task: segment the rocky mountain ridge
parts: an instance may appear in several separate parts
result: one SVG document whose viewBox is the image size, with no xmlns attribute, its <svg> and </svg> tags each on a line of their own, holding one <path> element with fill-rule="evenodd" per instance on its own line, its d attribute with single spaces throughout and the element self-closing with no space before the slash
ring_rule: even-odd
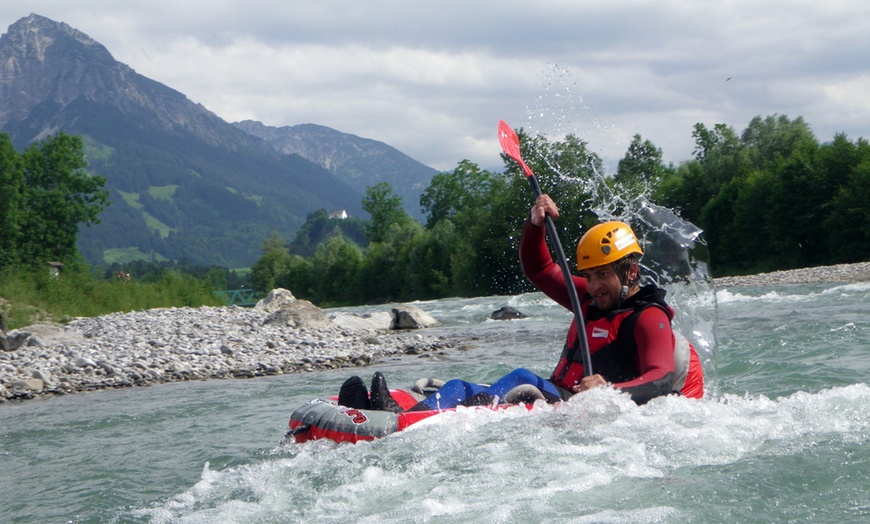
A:
<svg viewBox="0 0 870 524">
<path fill-rule="evenodd" d="M 380 182 L 388 182 L 402 198 L 406 209 L 418 219 L 423 219 L 419 204 L 419 198 L 431 179 L 438 171 L 420 163 L 388 145 L 381 142 L 338 131 L 328 127 L 310 123 L 291 126 L 273 127 L 251 120 L 233 123 L 236 127 L 267 142 L 280 152 L 287 155 L 296 154 L 317 164 L 335 174 L 356 190 L 363 192 L 370 186 Z"/>
<path fill-rule="evenodd" d="M 402 184 L 402 191 L 421 190 L 435 172 L 383 144 L 353 136 L 367 147 L 353 146 L 347 136 L 334 130 L 300 137 L 295 149 L 282 148 L 238 125 L 230 124 L 176 90 L 141 75 L 128 66 L 116 61 L 105 47 L 70 25 L 33 14 L 14 22 L 0 38 L 0 131 L 8 134 L 18 150 L 59 131 L 83 137 L 89 170 L 106 178 L 112 204 L 102 214 L 102 223 L 82 230 L 78 250 L 92 263 L 121 262 L 125 259 L 186 260 L 198 264 L 245 268 L 259 257 L 261 242 L 274 230 L 290 242 L 308 214 L 319 209 L 346 209 L 351 216 L 365 216 L 361 204 L 365 187 L 384 179 L 395 183 L 397 170 L 406 182 L 411 165 L 417 169 L 413 184 Z M 418 203 L 406 201 L 411 212 Z M 377 148 L 390 154 L 371 153 Z M 341 140 L 333 144 L 316 142 Z"/>
</svg>

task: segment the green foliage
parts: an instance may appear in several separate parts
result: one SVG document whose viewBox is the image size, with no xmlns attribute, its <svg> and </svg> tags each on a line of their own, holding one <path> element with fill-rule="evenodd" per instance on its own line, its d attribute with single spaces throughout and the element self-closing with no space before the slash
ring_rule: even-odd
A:
<svg viewBox="0 0 870 524">
<path fill-rule="evenodd" d="M 0 258 L 0 268 L 15 265 L 32 265 L 38 268 L 48 261 L 73 262 L 78 256 L 76 244 L 80 225 L 99 224 L 100 214 L 108 203 L 108 192 L 103 189 L 107 181 L 101 177 L 89 175 L 85 170 L 82 139 L 59 133 L 25 149 L 21 155 L 17 155 L 5 134 L 0 145 L 0 188 L 4 197 L 0 213 L 0 223 L 3 227 L 3 254 Z"/>
<path fill-rule="evenodd" d="M 622 198 L 629 200 L 642 196 L 648 191 L 658 185 L 665 176 L 673 171 L 673 167 L 666 167 L 662 161 L 663 152 L 650 141 L 642 139 L 641 135 L 635 134 L 625 155 L 618 163 L 617 172 L 614 178 L 614 183 L 627 193 Z"/>
<path fill-rule="evenodd" d="M 721 275 L 870 260 L 870 146 L 863 138 L 853 143 L 840 134 L 829 144 L 819 144 L 803 120 L 777 115 L 753 119 L 741 135 L 722 123 L 709 128 L 699 123 L 692 132 L 696 143 L 694 158 L 676 167 L 662 163 L 662 150 L 636 134 L 613 177 L 602 177 L 602 162 L 585 141 L 571 134 L 558 142 L 519 131 L 521 153 L 541 186 L 559 205 L 561 217 L 555 223 L 569 260 L 582 232 L 598 220 L 591 209 L 617 215 L 636 198 L 644 197 L 676 210 L 704 230 L 715 274 Z M 519 239 L 533 199 L 525 174 L 505 155 L 505 173 L 493 173 L 464 159 L 454 170 L 435 175 L 419 200 L 426 217 L 425 228 L 403 212 L 400 199 L 386 183 L 368 188 L 363 206 L 373 217 L 365 228 L 369 244 L 357 242 L 327 219 L 325 209 L 311 214 L 290 249 L 276 234 L 264 244 L 263 256 L 253 267 L 253 277 L 259 291 L 282 287 L 323 306 L 515 293 L 532 290 L 517 262 Z M 311 250 L 306 259 L 298 255 L 303 249 Z"/>
<path fill-rule="evenodd" d="M 837 151 L 833 158 L 840 161 L 830 164 L 829 178 L 843 180 L 831 199 L 822 229 L 825 235 L 824 244 L 826 251 L 831 255 L 831 262 L 844 263 L 870 259 L 870 179 L 870 145 L 865 139 L 860 139 L 854 144 L 848 142 L 844 135 L 839 135 L 828 148 L 823 149 L 822 155 L 830 154 L 831 149 Z"/>
<path fill-rule="evenodd" d="M 253 280 L 258 291 L 266 292 L 274 287 L 287 287 L 297 296 L 325 306 L 493 294 L 510 294 L 531 290 L 517 262 L 519 238 L 534 197 L 523 174 L 518 171 L 513 161 L 505 158 L 508 174 L 487 171 L 464 159 L 454 170 L 436 175 L 422 195 L 420 204 L 427 216 L 425 228 L 406 214 L 391 187 L 384 183 L 368 188 L 362 207 L 373 216 L 366 228 L 369 243 L 361 247 L 326 219 L 325 210 L 312 213 L 289 248 L 276 233 L 264 243 L 262 257 L 253 267 Z M 579 237 L 578 221 L 589 218 L 585 203 L 590 197 L 574 183 L 565 184 L 565 177 L 581 180 L 592 177 L 601 167 L 601 159 L 588 151 L 586 143 L 572 135 L 560 142 L 550 142 L 542 137 L 524 137 L 525 156 L 536 171 L 542 187 L 556 198 L 564 208 L 562 224 L 573 240 Z M 297 255 L 314 237 L 322 239 L 311 256 L 304 258 Z"/>
<path fill-rule="evenodd" d="M 13 146 L 7 134 L 0 134 L 0 268 L 16 263 L 19 259 L 19 243 L 21 236 L 21 222 L 24 209 L 25 188 L 23 172 L 20 165 L 21 161 Z"/>
<path fill-rule="evenodd" d="M 371 217 L 366 232 L 367 237 L 370 242 L 382 242 L 385 238 L 390 227 L 396 224 L 404 224 L 414 220 L 403 209 L 401 197 L 395 193 L 389 183 L 382 182 L 368 188 L 362 201 L 362 207 Z"/>
<path fill-rule="evenodd" d="M 290 254 L 285 243 L 278 232 L 273 231 L 268 239 L 264 240 L 262 247 L 263 256 L 251 267 L 251 278 L 254 289 L 266 292 L 277 287 L 282 287 L 277 285 L 277 280 L 280 275 L 284 275 L 289 271 L 290 263 Z"/>
<path fill-rule="evenodd" d="M 95 316 L 114 312 L 147 309 L 158 307 L 196 307 L 204 305 L 218 306 L 223 304 L 213 294 L 212 281 L 173 271 L 165 271 L 160 278 L 153 282 L 112 278 L 108 279 L 93 278 L 85 264 L 68 264 L 58 276 L 54 276 L 45 268 L 16 269 L 8 268 L 0 272 L 0 294 L 10 306 L 3 314 L 9 328 L 14 329 L 44 320 L 65 321 L 82 316 Z"/>
<path fill-rule="evenodd" d="M 232 272 L 221 268 L 194 268 L 182 263 L 159 266 L 153 262 L 125 260 L 123 265 L 115 265 L 107 269 L 104 278 L 95 278 L 79 257 L 76 246 L 80 225 L 97 224 L 108 201 L 105 179 L 86 173 L 81 139 L 60 133 L 27 147 L 19 156 L 6 135 L 0 135 L 0 229 L 0 295 L 8 306 L 4 314 L 8 327 L 15 328 L 45 319 L 62 320 L 79 316 L 92 316 L 118 311 L 162 307 L 221 305 L 212 291 L 239 280 Z M 63 268 L 59 275 L 48 271 L 48 261 L 62 261 Z M 169 190 L 157 191 L 164 198 Z M 137 278 L 130 279 L 131 267 Z M 122 272 L 123 278 L 115 276 Z"/>
<path fill-rule="evenodd" d="M 309 214 L 305 222 L 297 233 L 295 238 L 289 247 L 292 252 L 301 256 L 309 256 L 313 255 L 318 245 L 326 241 L 333 236 L 340 235 L 344 236 L 363 247 L 367 242 L 366 232 L 367 222 L 357 217 L 350 217 L 345 219 L 331 218 L 325 209 L 321 208 Z"/>
<path fill-rule="evenodd" d="M 475 164 L 467 160 L 462 160 L 452 172 L 446 172 L 435 175 L 431 180 L 430 184 L 421 196 L 420 201 L 421 207 L 427 216 L 426 228 L 432 228 L 439 222 L 443 220 L 453 220 L 462 210 L 478 209 L 487 205 L 487 199 L 493 188 L 494 178 L 493 173 L 482 170 Z"/>
<path fill-rule="evenodd" d="M 704 230 L 711 255 L 711 264 L 716 275 L 738 274 L 838 263 L 858 262 L 870 259 L 867 222 L 870 217 L 866 169 L 870 154 L 866 140 L 850 141 L 843 135 L 837 135 L 831 143 L 820 144 L 802 118 L 792 120 L 783 115 L 754 118 L 740 136 L 724 124 L 717 124 L 712 131 L 700 124 L 695 125 L 696 157 L 665 177 L 655 191 L 655 199 L 666 206 L 680 209 L 684 217 L 694 222 Z"/>
</svg>

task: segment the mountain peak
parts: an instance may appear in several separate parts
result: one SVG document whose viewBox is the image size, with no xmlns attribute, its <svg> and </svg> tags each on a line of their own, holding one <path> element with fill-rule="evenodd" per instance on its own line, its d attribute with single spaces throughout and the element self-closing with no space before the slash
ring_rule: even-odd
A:
<svg viewBox="0 0 870 524">
<path fill-rule="evenodd" d="M 92 52 L 104 54 L 111 59 L 109 52 L 100 44 L 83 33 L 62 22 L 57 22 L 32 12 L 29 16 L 20 19 L 8 27 L 7 36 L 12 46 L 18 49 L 21 55 L 30 58 L 35 58 L 41 62 L 45 61 L 45 50 L 60 39 L 69 39 L 93 50 Z"/>
<path fill-rule="evenodd" d="M 7 33 L 0 37 L 0 100 L 4 101 L 0 109 L 0 126 L 24 118 L 39 104 L 49 101 L 63 108 L 82 95 L 93 97 L 98 93 L 112 92 L 108 88 L 116 88 L 119 83 L 118 79 L 135 75 L 131 69 L 115 61 L 106 48 L 85 34 L 61 22 L 57 22 L 36 14 L 32 14 L 10 25 Z M 60 81 L 46 82 L 45 78 L 55 78 Z"/>
</svg>

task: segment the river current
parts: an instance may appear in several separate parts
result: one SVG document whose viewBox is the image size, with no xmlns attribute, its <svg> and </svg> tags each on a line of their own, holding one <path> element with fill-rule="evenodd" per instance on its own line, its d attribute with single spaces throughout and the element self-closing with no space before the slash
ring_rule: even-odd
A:
<svg viewBox="0 0 870 524">
<path fill-rule="evenodd" d="M 378 361 L 370 367 L 261 378 L 180 383 L 82 394 L 0 405 L 0 523 L 87 523 L 506 522 L 645 523 L 656 522 L 870 522 L 870 283 L 716 289 L 715 344 L 702 350 L 708 377 L 706 399 L 660 398 L 640 408 L 613 390 L 596 390 L 558 406 L 490 412 L 466 411 L 447 415 L 377 441 L 347 446 L 326 442 L 280 445 L 291 410 L 311 399 L 336 393 L 344 379 L 357 372 L 367 381 L 374 370 L 383 370 L 391 387 L 408 387 L 419 377 L 455 378 L 491 382 L 517 366 L 548 375 L 558 356 L 571 314 L 537 293 L 508 297 L 441 300 L 416 304 L 442 322 L 431 331 L 466 337 L 463 348 L 440 353 Z M 510 321 L 488 321 L 489 313 L 507 304 L 516 307 L 530 318 Z"/>
</svg>

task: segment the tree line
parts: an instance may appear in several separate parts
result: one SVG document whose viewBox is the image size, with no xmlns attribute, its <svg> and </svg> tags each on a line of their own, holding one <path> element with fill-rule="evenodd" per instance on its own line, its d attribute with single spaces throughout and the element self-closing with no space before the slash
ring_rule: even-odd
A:
<svg viewBox="0 0 870 524">
<path fill-rule="evenodd" d="M 676 166 L 662 162 L 662 150 L 636 134 L 613 175 L 603 175 L 602 159 L 574 134 L 555 141 L 518 130 L 523 157 L 535 173 L 544 192 L 553 195 L 563 217 L 556 223 L 570 259 L 581 233 L 596 222 L 595 199 L 612 197 L 625 203 L 640 197 L 672 209 L 704 230 L 713 275 L 722 276 L 869 260 L 870 249 L 870 147 L 863 137 L 853 141 L 838 133 L 831 142 L 820 143 L 803 119 L 775 115 L 754 118 L 741 134 L 723 123 L 711 128 L 696 123 L 692 135 L 696 143 L 693 158 Z M 504 172 L 487 171 L 466 159 L 453 170 L 435 175 L 419 201 L 426 217 L 425 224 L 414 221 L 403 209 L 401 200 L 386 182 L 368 188 L 362 206 L 371 215 L 360 241 L 358 223 L 353 238 L 344 231 L 338 219 L 327 219 L 325 209 L 312 214 L 292 244 L 275 232 L 263 244 L 263 257 L 251 267 L 254 287 L 263 291 L 282 286 L 322 306 L 521 293 L 532 290 L 518 267 L 518 243 L 533 197 L 518 166 L 503 154 Z"/>
</svg>

